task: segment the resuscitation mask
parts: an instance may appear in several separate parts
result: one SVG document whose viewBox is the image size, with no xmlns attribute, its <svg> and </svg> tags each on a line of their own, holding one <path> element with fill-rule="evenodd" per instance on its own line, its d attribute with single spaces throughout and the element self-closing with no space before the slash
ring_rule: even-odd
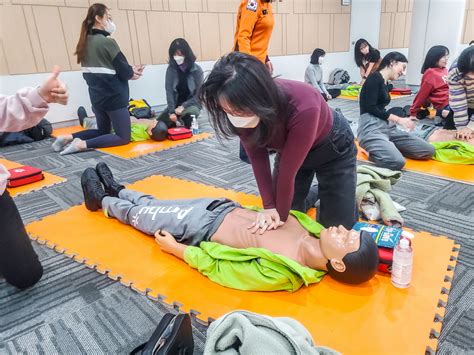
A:
<svg viewBox="0 0 474 355">
<path fill-rule="evenodd" d="M 230 121 L 234 127 L 241 128 L 254 128 L 259 124 L 260 120 L 258 116 L 254 115 L 255 116 L 244 117 L 234 116 L 227 113 L 227 116 Z"/>
<path fill-rule="evenodd" d="M 181 65 L 183 64 L 185 59 L 184 56 L 174 56 L 173 58 L 175 61 L 177 65 Z"/>
</svg>

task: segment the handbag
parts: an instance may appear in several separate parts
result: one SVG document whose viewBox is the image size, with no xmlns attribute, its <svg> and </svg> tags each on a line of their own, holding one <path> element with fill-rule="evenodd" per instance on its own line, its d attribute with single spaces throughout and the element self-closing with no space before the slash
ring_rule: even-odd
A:
<svg viewBox="0 0 474 355">
<path fill-rule="evenodd" d="M 177 314 L 167 313 L 161 320 L 157 327 L 148 341 L 140 345 L 129 354 L 133 355 L 135 354 L 148 355 L 193 355 L 194 343 L 192 333 L 191 319 L 189 314 Z"/>
</svg>

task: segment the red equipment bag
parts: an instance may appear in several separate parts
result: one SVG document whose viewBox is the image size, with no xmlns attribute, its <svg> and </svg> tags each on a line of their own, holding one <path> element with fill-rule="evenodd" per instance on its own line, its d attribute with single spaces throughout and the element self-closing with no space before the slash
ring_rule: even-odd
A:
<svg viewBox="0 0 474 355">
<path fill-rule="evenodd" d="M 18 187 L 45 179 L 42 170 L 34 167 L 28 166 L 20 166 L 20 167 L 9 169 L 10 176 L 8 179 L 7 186 L 11 188 L 12 187 Z"/>
<path fill-rule="evenodd" d="M 183 127 L 178 127 L 176 128 L 169 128 L 168 131 L 168 139 L 175 141 L 184 139 L 191 138 L 193 134 L 191 130 L 187 128 Z"/>
<path fill-rule="evenodd" d="M 411 95 L 412 93 L 411 89 L 409 88 L 395 88 L 391 90 L 390 93 L 396 95 Z"/>
</svg>

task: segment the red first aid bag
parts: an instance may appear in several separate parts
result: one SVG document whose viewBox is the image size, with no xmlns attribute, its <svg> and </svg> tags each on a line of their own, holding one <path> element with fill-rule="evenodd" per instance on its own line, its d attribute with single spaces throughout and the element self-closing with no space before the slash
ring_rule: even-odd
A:
<svg viewBox="0 0 474 355">
<path fill-rule="evenodd" d="M 18 187 L 45 179 L 42 170 L 34 167 L 28 166 L 20 166 L 20 167 L 9 169 L 10 176 L 8 179 L 7 186 L 11 188 L 12 187 Z"/>
<path fill-rule="evenodd" d="M 179 127 L 175 128 L 169 128 L 168 131 L 168 139 L 173 140 L 180 140 L 184 139 L 191 138 L 193 134 L 191 130 L 187 128 L 183 127 Z"/>
</svg>

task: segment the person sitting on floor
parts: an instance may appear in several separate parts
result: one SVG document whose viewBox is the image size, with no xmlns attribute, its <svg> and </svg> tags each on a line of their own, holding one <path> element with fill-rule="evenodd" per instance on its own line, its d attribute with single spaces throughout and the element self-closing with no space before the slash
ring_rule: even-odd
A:
<svg viewBox="0 0 474 355">
<path fill-rule="evenodd" d="M 137 119 L 131 117 L 131 137 L 130 142 L 139 142 L 148 140 L 161 141 L 167 139 L 167 129 L 166 124 L 155 119 Z M 79 121 L 81 126 L 86 129 L 97 129 L 97 122 L 96 117 L 87 117 L 87 113 L 86 113 L 84 108 L 81 106 L 78 110 Z"/>
<path fill-rule="evenodd" d="M 203 72 L 200 66 L 196 62 L 196 57 L 188 43 L 185 39 L 179 38 L 171 42 L 169 49 L 169 63 L 166 73 L 165 82 L 167 106 L 157 120 L 165 123 L 166 127 L 160 125 L 164 131 L 170 128 L 178 126 L 183 126 L 187 128 L 191 128 L 193 115 L 196 119 L 200 115 L 201 105 L 197 97 L 197 94 L 203 82 Z"/>
<path fill-rule="evenodd" d="M 444 128 L 449 129 L 455 129 L 453 118 L 449 113 L 449 90 L 447 82 L 448 69 L 446 68 L 449 57 L 449 48 L 439 45 L 430 48 L 426 55 L 421 71 L 423 75 L 421 82 L 420 88 L 410 109 L 410 117 L 421 119 L 429 115 L 427 108 L 431 105 L 436 109 L 436 115 L 444 119 Z"/>
<path fill-rule="evenodd" d="M 307 68 L 305 72 L 304 81 L 308 83 L 318 90 L 322 95 L 326 101 L 333 99 L 331 95 L 328 91 L 323 81 L 323 75 L 322 64 L 324 60 L 326 52 L 320 48 L 316 48 L 313 52 L 311 56 L 310 63 Z"/>
<path fill-rule="evenodd" d="M 463 50 L 459 57 L 452 66 L 448 74 L 449 98 L 450 107 L 453 112 L 453 118 L 457 133 L 456 138 L 463 140 L 468 140 L 474 136 L 474 46 L 470 46 Z"/>
<path fill-rule="evenodd" d="M 210 198 L 167 200 L 160 200 L 148 195 L 127 189 L 115 181 L 111 171 L 105 163 L 99 163 L 95 169 L 89 167 L 83 172 L 81 180 L 86 208 L 91 211 L 102 209 L 106 217 L 112 217 L 149 235 L 153 235 L 162 250 L 184 260 L 213 281 L 225 286 L 238 289 L 267 291 L 280 290 L 295 291 L 304 284 L 319 282 L 326 272 L 333 278 L 341 282 L 356 284 L 372 279 L 378 268 L 378 249 L 370 235 L 346 229 L 342 226 L 325 229 L 303 213 L 293 212 L 299 219 L 290 215 L 286 223 L 276 230 L 267 230 L 263 237 L 259 231 L 262 226 L 254 223 L 259 212 L 243 208 L 237 203 L 224 198 Z M 311 234 L 319 234 L 319 239 L 315 238 Z M 306 224 L 307 230 L 300 223 Z"/>
<path fill-rule="evenodd" d="M 401 170 L 405 164 L 405 156 L 412 159 L 427 160 L 431 159 L 434 153 L 434 147 L 420 138 L 404 130 L 414 130 L 415 122 L 409 117 L 401 117 L 401 108 L 385 109 L 391 100 L 389 93 L 392 87 L 388 82 L 399 78 L 405 72 L 408 60 L 401 52 L 390 52 L 383 58 L 378 71 L 369 75 L 361 90 L 359 98 L 360 110 L 360 115 L 358 130 L 358 139 L 360 146 L 369 154 L 369 160 L 381 167 L 393 170 Z M 397 128 L 398 124 L 403 130 Z"/>
</svg>

